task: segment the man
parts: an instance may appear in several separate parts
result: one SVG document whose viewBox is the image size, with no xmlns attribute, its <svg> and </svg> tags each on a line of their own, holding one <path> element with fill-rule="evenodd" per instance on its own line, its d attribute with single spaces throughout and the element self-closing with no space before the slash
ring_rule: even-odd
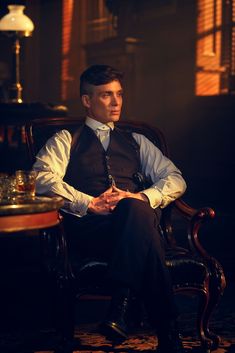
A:
<svg viewBox="0 0 235 353">
<path fill-rule="evenodd" d="M 183 349 L 177 329 L 176 320 L 177 315 L 168 271 L 165 264 L 163 243 L 159 232 L 160 210 L 178 197 L 182 195 L 186 187 L 180 172 L 170 160 L 163 156 L 159 149 L 141 134 L 126 132 L 114 126 L 120 117 L 122 105 L 122 74 L 112 67 L 105 65 L 94 65 L 87 69 L 80 77 L 80 90 L 81 100 L 87 115 L 85 125 L 75 131 L 63 130 L 55 134 L 47 143 L 38 154 L 34 169 L 38 171 L 37 184 L 37 192 L 43 194 L 56 194 L 65 198 L 64 220 L 69 239 L 69 249 L 71 256 L 81 260 L 85 258 L 95 256 L 108 262 L 109 266 L 108 276 L 113 289 L 113 296 L 106 320 L 101 325 L 102 331 L 110 338 L 119 337 L 126 338 L 128 329 L 127 316 L 131 293 L 143 299 L 151 323 L 157 331 L 159 344 L 158 353 L 181 353 Z"/>
</svg>

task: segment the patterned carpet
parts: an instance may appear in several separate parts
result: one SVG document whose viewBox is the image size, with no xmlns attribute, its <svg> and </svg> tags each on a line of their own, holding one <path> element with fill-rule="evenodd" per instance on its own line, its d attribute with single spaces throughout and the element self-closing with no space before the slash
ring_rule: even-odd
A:
<svg viewBox="0 0 235 353">
<path fill-rule="evenodd" d="M 118 345 L 114 346 L 101 335 L 97 333 L 97 325 L 89 323 L 78 323 L 76 329 L 73 353 L 82 351 L 87 353 L 95 351 L 99 353 L 106 352 L 151 352 L 157 348 L 157 341 L 156 337 L 150 329 L 144 330 L 130 334 L 129 339 Z M 36 352 L 51 353 L 58 345 L 59 339 L 52 330 L 40 330 L 40 332 L 32 330 L 19 330 L 15 332 L 0 334 L 0 353 L 29 353 Z M 213 351 L 215 353 L 235 353 L 235 284 L 230 284 L 227 288 L 221 302 L 210 320 L 210 329 L 221 336 L 221 342 L 218 349 Z M 203 353 L 200 347 L 200 343 L 196 334 L 195 325 L 196 321 L 195 310 L 195 305 L 197 305 L 197 300 L 192 302 L 180 297 L 178 300 L 181 314 L 179 320 L 182 337 L 184 346 L 189 353 Z M 83 310 L 88 310 L 84 306 Z M 78 338 L 80 342 L 78 346 Z"/>
</svg>

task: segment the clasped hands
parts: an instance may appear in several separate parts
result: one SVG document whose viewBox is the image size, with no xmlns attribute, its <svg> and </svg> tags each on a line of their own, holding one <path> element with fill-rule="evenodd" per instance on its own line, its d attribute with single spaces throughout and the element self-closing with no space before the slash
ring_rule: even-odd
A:
<svg viewBox="0 0 235 353">
<path fill-rule="evenodd" d="M 113 211 L 120 200 L 124 198 L 133 198 L 148 202 L 148 200 L 147 196 L 142 193 L 132 193 L 128 191 L 125 191 L 120 189 L 115 186 L 112 186 L 103 193 L 97 197 L 94 197 L 91 201 L 88 206 L 88 209 L 89 213 L 99 214 L 102 215 L 106 215 Z"/>
</svg>

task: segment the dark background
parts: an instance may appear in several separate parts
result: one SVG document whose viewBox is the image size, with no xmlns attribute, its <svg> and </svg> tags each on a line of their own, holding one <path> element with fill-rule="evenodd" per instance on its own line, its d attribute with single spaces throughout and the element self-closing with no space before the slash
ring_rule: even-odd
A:
<svg viewBox="0 0 235 353">
<path fill-rule="evenodd" d="M 79 1 L 75 1 L 73 17 L 79 19 L 73 23 L 73 36 L 69 56 L 73 64 L 70 68 L 71 86 L 67 97 L 63 100 L 61 96 L 62 79 L 61 75 L 62 55 L 61 51 L 62 39 L 62 0 L 35 0 L 14 2 L 26 4 L 25 12 L 34 21 L 35 28 L 32 38 L 22 39 L 21 66 L 24 102 L 39 102 L 67 106 L 69 115 L 75 116 L 84 114 L 78 98 L 79 75 L 89 64 L 102 63 L 114 65 L 125 72 L 125 107 L 122 119 L 134 119 L 147 122 L 157 126 L 163 131 L 169 144 L 172 159 L 182 171 L 189 187 L 183 198 L 195 207 L 210 206 L 215 209 L 217 217 L 202 235 L 208 251 L 222 262 L 229 280 L 235 281 L 235 271 L 234 248 L 235 243 L 234 224 L 234 154 L 235 97 L 232 91 L 227 94 L 212 96 L 195 96 L 196 42 L 197 1 L 187 0 L 106 1 L 107 5 L 116 17 L 117 23 L 117 37 L 100 41 L 84 40 L 84 27 L 81 23 L 82 15 L 79 11 Z M 1 35 L 0 42 L 0 61 L 9 65 L 9 76 L 5 81 L 10 80 L 11 45 L 8 39 Z M 0 8 L 1 15 L 6 14 L 6 5 L 10 2 L 2 0 Z M 77 25 L 80 31 L 75 31 Z"/>
</svg>

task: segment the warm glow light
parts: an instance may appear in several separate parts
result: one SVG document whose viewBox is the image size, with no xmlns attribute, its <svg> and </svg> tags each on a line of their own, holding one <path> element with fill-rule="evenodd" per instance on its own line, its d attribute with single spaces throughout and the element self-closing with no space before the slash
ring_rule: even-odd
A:
<svg viewBox="0 0 235 353">
<path fill-rule="evenodd" d="M 12 81 L 9 90 L 9 101 L 12 103 L 22 103 L 22 86 L 20 80 L 20 37 L 30 36 L 34 29 L 34 25 L 30 18 L 23 13 L 25 6 L 19 5 L 8 5 L 9 13 L 0 19 L 0 31 L 3 31 L 5 34 L 10 35 L 12 42 L 13 57 L 12 74 Z"/>
<path fill-rule="evenodd" d="M 233 26 L 232 31 L 232 35 L 231 52 L 231 73 L 235 78 L 235 26 Z M 232 5 L 232 21 L 234 25 L 235 23 L 235 0 Z"/>
<path fill-rule="evenodd" d="M 196 79 L 196 88 L 195 86 L 196 95 L 215 95 L 220 94 L 220 76 L 224 69 L 221 65 L 221 43 L 222 21 L 222 0 L 198 0 L 198 10 L 197 33 L 198 35 L 196 53 L 196 64 L 197 68 Z"/>
<path fill-rule="evenodd" d="M 69 61 L 68 57 L 70 49 L 71 38 L 72 30 L 72 19 L 74 3 L 74 0 L 64 0 L 63 3 L 63 8 L 62 29 L 62 66 L 61 71 L 62 71 L 61 75 L 62 83 L 61 88 L 61 92 L 62 100 L 65 101 L 68 95 L 67 92 L 67 85 L 70 80 L 69 69 Z"/>
<path fill-rule="evenodd" d="M 108 10 L 106 4 L 106 0 L 62 0 L 62 32 L 61 85 L 61 95 L 62 101 L 66 103 L 71 100 L 77 101 L 79 84 L 79 77 L 81 73 L 87 65 L 87 53 L 86 46 L 104 41 L 117 35 L 117 31 L 113 26 L 113 15 Z"/>
<path fill-rule="evenodd" d="M 25 37 L 26 36 L 31 34 L 30 33 L 34 30 L 34 25 L 30 18 L 23 13 L 25 6 L 19 5 L 8 5 L 9 13 L 4 16 L 0 21 L 0 30 L 3 31 L 7 31 L 24 32 Z"/>
</svg>

